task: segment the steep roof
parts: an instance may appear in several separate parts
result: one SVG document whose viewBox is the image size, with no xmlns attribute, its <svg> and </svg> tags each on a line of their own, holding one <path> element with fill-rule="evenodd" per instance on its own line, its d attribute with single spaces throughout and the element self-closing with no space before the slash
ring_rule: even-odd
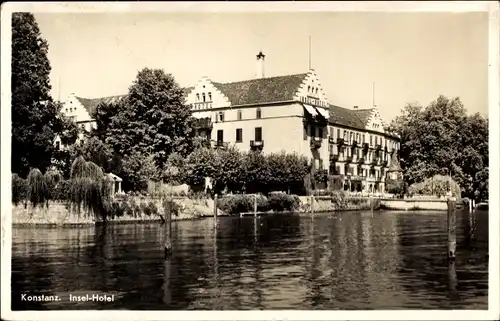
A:
<svg viewBox="0 0 500 321">
<path fill-rule="evenodd" d="M 400 163 L 397 157 L 396 153 L 393 153 L 392 157 L 391 158 L 391 163 L 387 172 L 402 172 L 402 167 L 401 169 Z"/>
<path fill-rule="evenodd" d="M 362 121 L 353 110 L 333 105 L 330 105 L 330 115 L 329 122 L 342 125 L 360 129 L 364 129 L 365 125 Z"/>
<path fill-rule="evenodd" d="M 229 83 L 222 83 L 212 82 L 215 87 L 228 97 L 233 106 L 242 105 L 264 103 L 292 100 L 294 97 L 300 85 L 306 77 L 307 73 L 273 77 L 253 79 L 249 80 Z"/>
<path fill-rule="evenodd" d="M 369 108 L 371 109 L 355 109 L 351 110 L 360 120 L 363 124 L 365 126 L 367 125 L 373 111 L 373 108 Z"/>
<path fill-rule="evenodd" d="M 116 96 L 111 96 L 100 98 L 89 99 L 75 96 L 77 100 L 81 103 L 90 115 L 92 116 L 97 107 L 100 103 L 107 103 L 105 104 L 115 103 L 119 101 L 125 97 L 127 95 L 118 95 Z"/>
<path fill-rule="evenodd" d="M 116 96 L 111 96 L 99 98 L 94 98 L 92 99 L 80 97 L 75 96 L 77 100 L 81 103 L 90 115 L 93 115 L 93 113 L 97 107 L 100 103 L 104 103 L 108 104 L 115 103 L 126 97 L 128 95 L 114 95 Z M 187 88 L 182 88 L 184 95 L 186 95 L 194 89 L 194 87 L 185 87 Z"/>
</svg>

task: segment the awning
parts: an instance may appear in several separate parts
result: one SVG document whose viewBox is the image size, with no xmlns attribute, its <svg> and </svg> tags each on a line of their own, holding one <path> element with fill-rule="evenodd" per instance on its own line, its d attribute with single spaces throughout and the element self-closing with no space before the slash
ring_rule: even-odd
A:
<svg viewBox="0 0 500 321">
<path fill-rule="evenodd" d="M 322 108 L 316 108 L 317 112 L 318 110 L 319 112 L 325 119 L 329 119 L 329 112 L 326 110 Z"/>
<path fill-rule="evenodd" d="M 304 108 L 308 111 L 307 112 L 313 116 L 319 115 L 318 114 L 316 110 L 313 106 L 305 104 L 303 104 Z"/>
<path fill-rule="evenodd" d="M 206 118 L 211 118 L 211 112 L 205 111 L 203 112 L 193 112 L 192 116 L 199 119 Z"/>
</svg>

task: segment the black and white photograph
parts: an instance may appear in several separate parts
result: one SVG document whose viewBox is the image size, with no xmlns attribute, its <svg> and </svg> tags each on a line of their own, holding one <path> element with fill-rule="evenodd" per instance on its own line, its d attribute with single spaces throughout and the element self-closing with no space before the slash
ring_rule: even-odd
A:
<svg viewBox="0 0 500 321">
<path fill-rule="evenodd" d="M 180 2 L 109 2 L 7 3 L 2 6 L 2 177 L 2 320 L 85 320 L 90 319 L 147 320 L 493 320 L 498 319 L 499 227 L 499 3 L 495 1 L 377 2 Z"/>
</svg>

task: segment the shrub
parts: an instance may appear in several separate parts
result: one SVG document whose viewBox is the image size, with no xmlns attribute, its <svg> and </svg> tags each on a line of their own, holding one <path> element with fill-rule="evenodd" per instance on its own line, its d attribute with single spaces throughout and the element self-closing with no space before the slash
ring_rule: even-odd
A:
<svg viewBox="0 0 500 321">
<path fill-rule="evenodd" d="M 300 201 L 297 195 L 288 195 L 284 193 L 271 193 L 268 198 L 269 208 L 275 212 L 292 211 L 299 209 Z"/>
<path fill-rule="evenodd" d="M 386 191 L 391 194 L 399 195 L 403 193 L 404 191 L 404 181 L 400 179 L 399 180 L 387 179 L 386 182 Z"/>
<path fill-rule="evenodd" d="M 164 211 L 165 215 L 166 215 L 168 210 L 170 209 L 172 216 L 178 216 L 180 212 L 180 208 L 178 204 L 177 205 L 171 197 L 163 197 L 162 204 Z"/>
<path fill-rule="evenodd" d="M 121 202 L 114 200 L 111 205 L 112 218 L 118 217 L 122 217 L 124 215 L 125 211 L 125 207 L 123 202 Z"/>
<path fill-rule="evenodd" d="M 25 200 L 27 196 L 27 180 L 20 178 L 16 173 L 12 174 L 12 201 L 16 206 L 20 202 Z"/>
<path fill-rule="evenodd" d="M 332 202 L 337 210 L 344 210 L 348 208 L 348 205 L 349 199 L 344 191 L 336 191 L 331 193 L 332 201 Z"/>
<path fill-rule="evenodd" d="M 153 201 L 151 201 L 147 204 L 146 209 L 149 214 L 145 214 L 148 215 L 157 215 L 158 213 L 158 209 L 156 205 Z"/>
</svg>

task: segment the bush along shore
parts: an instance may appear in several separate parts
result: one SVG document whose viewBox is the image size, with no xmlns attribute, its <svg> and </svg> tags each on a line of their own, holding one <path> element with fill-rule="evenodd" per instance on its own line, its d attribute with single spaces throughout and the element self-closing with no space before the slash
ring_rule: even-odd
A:
<svg viewBox="0 0 500 321">
<path fill-rule="evenodd" d="M 87 225 L 107 223 L 116 224 L 148 222 L 156 222 L 163 223 L 165 219 L 165 212 L 168 202 L 172 202 L 172 221 L 189 220 L 213 217 L 214 211 L 214 200 L 207 198 L 128 196 L 130 195 L 116 195 L 111 202 L 104 219 L 100 216 L 93 215 L 89 212 L 80 210 L 69 202 L 61 201 L 51 201 L 35 206 L 27 202 L 12 205 L 12 225 Z M 261 194 L 254 195 L 242 194 L 228 195 L 220 197 L 217 202 L 218 216 L 237 215 L 254 212 L 255 207 L 259 215 L 266 214 L 289 213 L 309 213 L 311 209 L 311 198 L 306 196 L 289 195 L 284 193 L 270 193 L 267 197 Z M 315 213 L 354 210 L 368 210 L 371 208 L 369 199 L 353 198 L 342 192 L 335 192 L 327 196 L 315 197 L 312 206 Z M 374 209 L 380 209 L 380 202 L 374 198 Z"/>
</svg>

